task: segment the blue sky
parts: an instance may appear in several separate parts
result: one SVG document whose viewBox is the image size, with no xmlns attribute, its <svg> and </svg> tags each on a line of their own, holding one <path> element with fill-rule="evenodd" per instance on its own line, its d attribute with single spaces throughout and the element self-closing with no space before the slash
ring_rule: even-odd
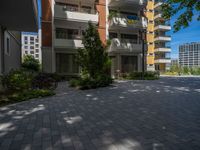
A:
<svg viewBox="0 0 200 150">
<path fill-rule="evenodd" d="M 178 48 L 180 44 L 192 42 L 200 42 L 200 21 L 197 21 L 197 15 L 196 15 L 192 18 L 194 18 L 189 27 L 181 30 L 175 33 L 171 32 L 172 39 L 171 44 L 172 51 L 171 56 L 173 58 L 178 58 Z M 175 15 L 177 16 L 172 17 L 171 22 L 172 27 L 177 18 L 180 14 Z"/>
<path fill-rule="evenodd" d="M 38 14 L 39 24 L 39 28 L 41 28 L 40 18 L 41 16 L 41 0 L 38 0 Z"/>
</svg>

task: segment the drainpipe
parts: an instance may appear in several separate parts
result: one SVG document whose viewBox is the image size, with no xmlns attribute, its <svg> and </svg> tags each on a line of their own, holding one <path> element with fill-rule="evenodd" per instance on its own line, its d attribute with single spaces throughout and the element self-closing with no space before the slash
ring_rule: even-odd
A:
<svg viewBox="0 0 200 150">
<path fill-rule="evenodd" d="M 0 34 L 2 35 L 1 40 L 1 59 L 2 63 L 1 64 L 1 69 L 2 67 L 1 73 L 4 74 L 5 70 L 5 60 L 4 55 L 5 57 L 4 43 L 4 33 L 6 29 L 5 27 L 1 27 L 1 33 Z"/>
</svg>

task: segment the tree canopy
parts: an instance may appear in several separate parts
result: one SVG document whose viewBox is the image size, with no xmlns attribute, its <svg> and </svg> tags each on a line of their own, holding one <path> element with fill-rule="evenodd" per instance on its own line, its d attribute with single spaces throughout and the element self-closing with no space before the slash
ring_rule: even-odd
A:
<svg viewBox="0 0 200 150">
<path fill-rule="evenodd" d="M 174 27 L 174 31 L 176 32 L 180 30 L 189 26 L 191 21 L 194 19 L 200 20 L 200 0 L 164 0 L 164 4 L 162 5 L 163 15 L 164 18 L 167 19 L 171 18 L 171 17 L 180 13 L 180 14 L 175 22 Z"/>
</svg>

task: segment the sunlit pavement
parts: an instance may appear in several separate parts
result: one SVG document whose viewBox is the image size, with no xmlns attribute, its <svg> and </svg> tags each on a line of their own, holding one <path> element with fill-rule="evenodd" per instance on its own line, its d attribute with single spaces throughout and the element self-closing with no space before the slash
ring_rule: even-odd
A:
<svg viewBox="0 0 200 150">
<path fill-rule="evenodd" d="M 120 81 L 109 87 L 86 91 L 79 91 L 68 88 L 66 83 L 62 83 L 57 90 L 57 96 L 20 103 L 0 108 L 0 150 L 12 149 L 21 150 L 19 149 L 30 150 L 52 150 L 110 150 L 200 150 L 200 78 L 163 78 L 157 81 Z"/>
</svg>

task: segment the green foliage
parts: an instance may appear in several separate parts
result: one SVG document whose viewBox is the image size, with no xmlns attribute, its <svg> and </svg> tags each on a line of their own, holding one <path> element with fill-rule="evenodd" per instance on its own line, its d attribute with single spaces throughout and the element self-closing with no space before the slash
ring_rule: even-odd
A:
<svg viewBox="0 0 200 150">
<path fill-rule="evenodd" d="M 40 69 L 40 65 L 39 61 L 35 59 L 32 55 L 25 55 L 23 59 L 22 66 L 23 68 L 30 71 L 34 71 L 38 72 Z"/>
<path fill-rule="evenodd" d="M 9 72 L 9 74 L 3 76 L 2 79 L 2 83 L 5 88 L 10 91 L 21 91 L 26 89 L 26 90 L 31 88 L 32 76 L 32 75 L 24 71 L 20 70 L 13 70 Z"/>
<path fill-rule="evenodd" d="M 200 75 L 200 67 L 185 67 L 187 66 L 183 67 L 182 67 L 178 65 L 173 65 L 172 67 L 171 65 L 170 71 L 165 73 L 165 75 Z"/>
<path fill-rule="evenodd" d="M 95 26 L 94 26 L 89 21 L 88 28 L 85 33 L 83 39 L 84 49 L 79 49 L 78 51 L 77 60 L 82 70 L 81 73 L 81 78 L 76 80 L 74 79 L 69 82 L 70 86 L 73 87 L 77 87 L 81 89 L 89 89 L 94 88 L 107 86 L 111 84 L 112 80 L 109 74 L 110 74 L 111 61 L 108 56 L 106 52 L 106 47 L 104 47 L 100 39 L 99 34 Z"/>
<path fill-rule="evenodd" d="M 34 77 L 32 81 L 32 85 L 34 89 L 48 89 L 53 90 L 57 88 L 57 82 L 56 80 L 58 76 L 56 74 L 56 76 L 53 74 L 43 73 L 39 73 L 38 75 Z M 54 78 L 55 76 L 55 80 Z"/>
<path fill-rule="evenodd" d="M 168 19 L 173 16 L 179 13 L 181 13 L 177 19 L 174 25 L 174 31 L 176 32 L 180 30 L 181 28 L 185 28 L 189 26 L 189 24 L 192 20 L 197 18 L 194 18 L 194 12 L 198 12 L 200 11 L 200 1 L 198 0 L 165 0 L 165 2 L 162 7 L 163 13 L 163 17 L 166 19 Z M 199 12 L 197 20 L 200 20 L 200 17 Z"/>
<path fill-rule="evenodd" d="M 109 21 L 113 19 L 113 18 L 118 16 L 119 12 L 113 10 L 112 12 L 111 10 L 108 16 L 108 19 Z"/>
<path fill-rule="evenodd" d="M 69 82 L 69 86 L 72 87 L 76 87 L 80 86 L 80 79 L 71 79 Z"/>
<path fill-rule="evenodd" d="M 105 87 L 110 85 L 113 81 L 113 80 L 110 76 L 106 75 L 100 75 L 102 76 L 98 76 L 96 79 L 88 78 L 89 77 L 85 78 L 75 79 L 70 80 L 69 84 L 71 88 L 72 87 L 76 87 L 82 90 L 92 89 L 100 87 Z"/>
<path fill-rule="evenodd" d="M 142 72 L 134 72 L 130 73 L 122 74 L 122 79 L 135 80 L 141 80 L 142 78 Z M 144 80 L 155 80 L 159 79 L 159 74 L 160 76 L 159 72 L 154 71 L 156 72 L 150 71 L 149 72 L 145 72 L 144 76 Z"/>
<path fill-rule="evenodd" d="M 35 98 L 45 97 L 55 95 L 55 93 L 53 91 L 49 90 L 27 90 L 29 91 L 18 92 L 20 93 L 15 93 L 9 96 L 8 97 L 9 100 L 12 101 L 16 102 L 19 101 L 23 101 Z"/>
<path fill-rule="evenodd" d="M 91 22 L 89 22 L 88 27 L 83 37 L 83 41 L 84 49 L 79 49 L 78 51 L 77 60 L 82 70 L 82 75 L 86 74 L 91 78 L 95 79 L 99 74 L 103 74 L 107 71 L 110 66 L 108 66 L 109 62 L 110 61 L 105 49 L 100 39 L 99 34 L 95 26 L 93 26 Z"/>
</svg>

